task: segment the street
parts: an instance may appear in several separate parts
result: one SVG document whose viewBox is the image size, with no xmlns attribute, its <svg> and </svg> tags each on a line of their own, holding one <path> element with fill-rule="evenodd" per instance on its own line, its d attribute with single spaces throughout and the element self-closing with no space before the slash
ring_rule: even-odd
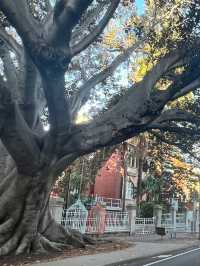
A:
<svg viewBox="0 0 200 266">
<path fill-rule="evenodd" d="M 143 259 L 140 259 L 127 262 L 118 264 L 115 264 L 115 266 L 149 266 L 153 265 L 158 266 L 190 266 L 188 265 L 195 266 L 199 266 L 200 264 L 200 248 L 193 248 L 195 249 L 184 251 L 180 251 L 175 254 L 173 253 L 165 254 L 147 258 Z"/>
</svg>

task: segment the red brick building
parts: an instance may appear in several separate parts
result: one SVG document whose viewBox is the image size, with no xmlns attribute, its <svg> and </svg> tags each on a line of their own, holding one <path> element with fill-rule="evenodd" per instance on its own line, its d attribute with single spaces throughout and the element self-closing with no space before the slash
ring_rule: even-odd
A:
<svg viewBox="0 0 200 266">
<path fill-rule="evenodd" d="M 92 194 L 98 198 L 102 201 L 106 202 L 106 205 L 112 206 L 114 201 L 114 207 L 122 208 L 122 202 L 124 187 L 124 160 L 122 152 L 120 150 L 116 149 L 109 158 L 104 164 L 98 172 L 95 180 L 94 189 Z M 137 184 L 137 165 L 136 154 L 134 157 L 134 152 L 130 152 L 131 156 L 127 156 L 126 163 L 127 168 L 126 189 L 126 203 L 135 202 L 135 195 Z M 118 208 L 113 208 L 116 209 Z"/>
<path fill-rule="evenodd" d="M 94 186 L 94 195 L 96 195 L 107 198 L 113 198 L 120 199 L 122 195 L 123 175 L 123 165 L 121 153 L 117 149 L 110 157 L 102 167 L 97 174 Z"/>
</svg>

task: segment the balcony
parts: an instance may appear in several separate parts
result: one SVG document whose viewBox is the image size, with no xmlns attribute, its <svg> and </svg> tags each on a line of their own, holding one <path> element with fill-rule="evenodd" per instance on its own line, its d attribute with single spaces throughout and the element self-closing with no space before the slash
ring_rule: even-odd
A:
<svg viewBox="0 0 200 266">
<path fill-rule="evenodd" d="M 100 203 L 105 206 L 107 210 L 114 211 L 121 211 L 122 209 L 121 199 L 109 198 L 102 197 L 100 196 L 96 196 L 95 199 L 95 201 Z"/>
<path fill-rule="evenodd" d="M 133 176 L 133 177 L 138 175 L 138 173 L 137 168 L 133 167 L 129 167 L 128 165 L 127 169 L 127 173 L 129 176 Z"/>
</svg>

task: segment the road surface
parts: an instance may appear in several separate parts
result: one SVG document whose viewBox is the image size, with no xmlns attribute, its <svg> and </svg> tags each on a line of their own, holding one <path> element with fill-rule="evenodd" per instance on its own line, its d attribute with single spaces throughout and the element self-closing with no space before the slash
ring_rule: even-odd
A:
<svg viewBox="0 0 200 266">
<path fill-rule="evenodd" d="M 180 251 L 175 253 L 161 254 L 157 256 L 148 258 L 135 260 L 131 261 L 128 261 L 124 263 L 114 264 L 117 266 L 200 266 L 200 248 L 189 249 L 191 250 Z"/>
</svg>

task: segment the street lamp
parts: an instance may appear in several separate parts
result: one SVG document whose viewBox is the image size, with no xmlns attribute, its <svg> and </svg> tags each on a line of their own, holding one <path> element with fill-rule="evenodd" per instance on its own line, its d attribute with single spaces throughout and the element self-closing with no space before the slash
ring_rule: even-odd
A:
<svg viewBox="0 0 200 266">
<path fill-rule="evenodd" d="M 198 238 L 200 241 L 200 169 L 198 168 L 194 168 L 192 171 L 194 175 L 198 178 L 198 214 L 199 228 Z"/>
</svg>

